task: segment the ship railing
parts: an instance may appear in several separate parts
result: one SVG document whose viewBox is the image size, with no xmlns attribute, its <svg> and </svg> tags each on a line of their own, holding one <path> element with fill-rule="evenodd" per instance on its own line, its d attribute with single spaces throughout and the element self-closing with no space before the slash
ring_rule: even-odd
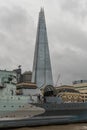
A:
<svg viewBox="0 0 87 130">
<path fill-rule="evenodd" d="M 7 87 L 6 86 L 5 84 L 1 84 L 0 82 L 0 89 Z"/>
<path fill-rule="evenodd" d="M 0 85 L 0 89 L 2 89 L 6 87 L 4 85 Z"/>
</svg>

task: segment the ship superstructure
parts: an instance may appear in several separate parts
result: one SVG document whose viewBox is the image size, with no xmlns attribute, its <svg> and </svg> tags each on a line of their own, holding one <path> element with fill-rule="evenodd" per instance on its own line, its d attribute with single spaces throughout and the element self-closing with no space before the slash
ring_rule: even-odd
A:
<svg viewBox="0 0 87 130">
<path fill-rule="evenodd" d="M 31 96 L 16 95 L 16 85 L 17 81 L 16 83 L 17 76 L 16 78 L 16 73 L 12 71 L 0 70 L 0 118 L 7 118 L 5 117 L 9 118 L 7 117 L 12 118 L 12 117 L 15 118 L 23 118 L 27 116 L 32 116 L 38 114 L 42 111 L 43 111 L 43 109 L 37 108 L 36 107 L 31 105 L 30 103 L 34 102 L 36 102 L 32 100 Z"/>
</svg>

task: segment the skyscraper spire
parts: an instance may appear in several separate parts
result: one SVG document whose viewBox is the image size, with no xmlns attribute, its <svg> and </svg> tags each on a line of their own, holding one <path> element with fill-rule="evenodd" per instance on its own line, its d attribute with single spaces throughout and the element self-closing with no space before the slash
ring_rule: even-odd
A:
<svg viewBox="0 0 87 130">
<path fill-rule="evenodd" d="M 47 33 L 45 19 L 44 10 L 42 7 L 39 14 L 39 18 L 37 32 L 36 41 L 35 52 L 34 56 L 33 69 L 32 78 L 32 82 L 35 82 L 39 88 L 40 87 L 41 87 L 45 85 L 53 85 L 53 82 L 52 73 L 50 60 L 49 49 L 48 44 Z"/>
</svg>

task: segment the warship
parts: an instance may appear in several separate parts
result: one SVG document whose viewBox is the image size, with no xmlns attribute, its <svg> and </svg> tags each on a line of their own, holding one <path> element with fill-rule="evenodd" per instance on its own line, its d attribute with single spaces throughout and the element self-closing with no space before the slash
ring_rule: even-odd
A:
<svg viewBox="0 0 87 130">
<path fill-rule="evenodd" d="M 25 127 L 34 126 L 48 125 L 63 124 L 72 123 L 83 122 L 87 122 L 87 102 L 63 102 L 62 98 L 57 95 L 56 96 L 50 88 L 54 88 L 53 87 L 49 85 L 45 87 L 49 88 L 44 95 L 45 96 L 40 95 L 36 96 L 37 100 L 30 100 L 33 99 L 33 95 L 31 99 L 30 96 L 18 95 L 16 95 L 16 76 L 14 72 L 6 71 L 2 71 L 1 69 L 0 74 L 0 129 L 7 128 Z"/>
</svg>

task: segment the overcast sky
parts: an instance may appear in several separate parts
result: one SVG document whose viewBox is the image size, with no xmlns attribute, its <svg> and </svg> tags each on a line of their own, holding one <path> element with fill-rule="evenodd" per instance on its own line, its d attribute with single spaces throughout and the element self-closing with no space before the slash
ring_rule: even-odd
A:
<svg viewBox="0 0 87 130">
<path fill-rule="evenodd" d="M 60 79 L 59 80 L 58 85 L 63 84 L 72 84 L 72 81 L 77 80 L 83 79 L 87 79 L 87 0 L 43 0 L 43 2 L 40 0 L 0 0 L 0 69 L 3 69 L 12 70 L 18 67 L 18 65 L 22 65 L 23 72 L 27 70 L 32 70 L 34 51 L 35 47 L 36 33 L 38 18 L 38 14 L 40 10 L 41 6 L 44 6 L 46 22 L 47 28 L 49 45 L 52 67 L 54 82 L 55 84 L 58 76 L 59 75 L 60 75 Z"/>
</svg>

